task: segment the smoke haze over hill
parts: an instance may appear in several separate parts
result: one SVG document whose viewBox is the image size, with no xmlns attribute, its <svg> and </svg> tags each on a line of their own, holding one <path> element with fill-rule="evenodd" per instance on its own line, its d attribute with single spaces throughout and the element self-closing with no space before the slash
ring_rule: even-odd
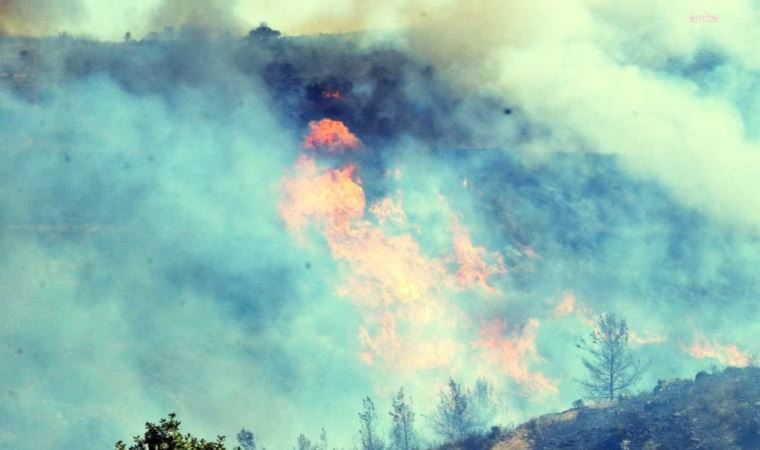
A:
<svg viewBox="0 0 760 450">
<path fill-rule="evenodd" d="M 469 384 L 482 375 L 493 383 L 504 406 L 499 422 L 519 422 L 545 410 L 565 408 L 582 394 L 573 379 L 584 374 L 574 343 L 599 313 L 614 311 L 629 320 L 634 348 L 652 365 L 641 385 L 652 386 L 657 379 L 688 375 L 711 364 L 746 366 L 760 350 L 757 331 L 760 254 L 760 83 L 756 42 L 760 10 L 752 1 L 644 3 L 635 8 L 611 2 L 459 2 L 448 0 L 405 2 L 211 2 L 138 1 L 125 6 L 87 0 L 60 2 L 0 0 L 0 391 L 0 448 L 105 448 L 173 409 L 201 436 L 253 427 L 267 448 L 292 446 L 299 432 L 316 437 L 324 426 L 338 449 L 352 446 L 362 396 L 371 395 L 383 412 L 400 385 L 414 398 L 419 414 L 427 414 L 450 375 Z M 691 14 L 719 13 L 720 23 L 693 23 Z"/>
</svg>

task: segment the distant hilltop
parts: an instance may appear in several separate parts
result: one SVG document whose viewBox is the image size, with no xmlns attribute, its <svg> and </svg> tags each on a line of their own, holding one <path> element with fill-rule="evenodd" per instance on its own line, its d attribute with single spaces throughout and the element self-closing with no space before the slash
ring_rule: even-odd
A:
<svg viewBox="0 0 760 450">
<path fill-rule="evenodd" d="M 719 373 L 699 372 L 693 380 L 660 381 L 651 393 L 644 393 L 605 405 L 584 406 L 579 403 L 574 408 L 561 413 L 545 415 L 534 419 L 507 432 L 495 429 L 490 436 L 447 446 L 441 449 L 546 450 L 553 449 L 576 450 L 683 450 L 687 449 L 722 450 L 760 450 L 760 367 L 745 368 L 728 368 Z"/>
</svg>

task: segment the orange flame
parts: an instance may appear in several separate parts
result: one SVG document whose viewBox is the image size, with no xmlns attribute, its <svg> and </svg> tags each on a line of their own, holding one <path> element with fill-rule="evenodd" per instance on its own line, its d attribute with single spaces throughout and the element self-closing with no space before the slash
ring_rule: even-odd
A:
<svg viewBox="0 0 760 450">
<path fill-rule="evenodd" d="M 359 139 L 340 121 L 326 118 L 318 121 L 313 121 L 309 123 L 309 131 L 304 140 L 304 147 L 311 150 L 320 149 L 324 149 L 330 152 L 337 152 L 357 149 L 360 145 Z"/>
<path fill-rule="evenodd" d="M 440 277 L 444 275 L 444 269 L 441 264 L 422 255 L 418 244 L 410 235 L 388 236 L 365 221 L 347 233 L 334 234 L 328 233 L 328 243 L 335 257 L 350 262 L 355 279 L 361 283 L 359 288 L 355 283 L 353 289 L 345 289 L 344 293 L 352 292 L 353 296 L 371 304 L 384 304 L 424 302 L 432 309 L 430 298 Z M 432 319 L 433 310 L 428 308 L 425 317 Z"/>
<path fill-rule="evenodd" d="M 446 277 L 445 268 L 441 261 L 425 257 L 416 241 L 408 234 L 394 236 L 386 234 L 382 229 L 365 219 L 365 194 L 356 176 L 353 164 L 337 169 L 319 170 L 313 158 L 301 157 L 296 164 L 295 170 L 282 184 L 283 194 L 278 211 L 290 229 L 298 232 L 312 223 L 323 233 L 332 254 L 337 260 L 346 262 L 349 270 L 344 285 L 337 291 L 341 295 L 350 297 L 364 308 L 366 322 L 372 327 L 365 328 L 360 339 L 365 350 L 360 356 L 367 364 L 377 359 L 389 365 L 417 368 L 442 364 L 447 360 L 441 355 L 452 355 L 434 346 L 429 340 L 411 338 L 405 333 L 403 346 L 394 335 L 397 321 L 403 321 L 417 327 L 446 327 L 439 319 L 444 316 L 444 306 L 436 296 L 441 279 Z M 381 217 L 384 211 L 392 211 L 401 228 L 405 225 L 405 214 L 399 205 L 382 201 L 372 211 Z M 376 324 L 377 317 L 384 317 L 385 323 Z"/>
<path fill-rule="evenodd" d="M 459 267 L 456 275 L 458 284 L 462 287 L 466 287 L 479 286 L 486 291 L 491 293 L 495 292 L 494 288 L 488 284 L 488 280 L 492 275 L 503 274 L 507 272 L 501 255 L 497 253 L 489 254 L 484 247 L 475 247 L 472 242 L 468 231 L 459 221 L 454 220 L 451 225 L 453 240 L 455 258 Z M 488 264 L 485 259 L 490 259 L 493 264 Z"/>
<path fill-rule="evenodd" d="M 360 358 L 365 364 L 372 365 L 379 362 L 403 371 L 413 371 L 450 365 L 453 357 L 461 350 L 455 342 L 447 339 L 432 341 L 417 339 L 410 339 L 406 336 L 400 337 L 397 330 L 398 324 L 396 316 L 391 313 L 385 313 L 381 318 L 378 324 L 379 331 L 372 333 L 365 327 L 361 327 L 359 333 L 360 340 L 365 350 L 360 353 Z"/>
<path fill-rule="evenodd" d="M 380 363 L 393 369 L 416 370 L 446 366 L 461 357 L 463 349 L 454 338 L 462 322 L 458 308 L 444 296 L 446 288 L 479 286 L 490 292 L 494 290 L 488 283 L 490 276 L 506 272 L 501 255 L 473 245 L 468 230 L 456 220 L 451 227 L 457 271 L 453 274 L 446 268 L 451 259 L 427 257 L 408 229 L 416 229 L 409 224 L 401 203 L 388 198 L 376 202 L 369 210 L 376 220 L 369 220 L 364 190 L 352 164 L 337 168 L 319 169 L 313 157 L 301 156 L 290 175 L 283 180 L 279 212 L 288 227 L 298 234 L 307 226 L 314 225 L 322 234 L 334 258 L 344 264 L 340 265 L 346 276 L 337 293 L 342 296 L 351 298 L 359 307 L 364 319 L 358 332 L 362 350 L 358 357 L 367 365 Z M 326 119 L 309 124 L 310 131 L 304 142 L 304 148 L 334 151 L 360 147 L 360 142 L 341 122 Z M 540 386 L 552 384 L 540 374 L 530 374 L 524 367 L 513 374 L 522 382 L 530 378 Z M 519 352 L 537 358 L 534 346 L 521 345 Z M 398 232 L 389 233 L 385 226 L 389 224 Z M 392 175 L 398 177 L 400 173 L 396 170 Z"/>
<path fill-rule="evenodd" d="M 350 164 L 342 168 L 319 172 L 313 159 L 302 156 L 296 163 L 295 176 L 285 180 L 282 186 L 283 194 L 283 199 L 280 203 L 279 211 L 289 228 L 297 232 L 301 231 L 310 221 L 314 220 L 329 227 L 344 230 L 348 230 L 350 221 L 361 217 L 364 213 L 365 203 L 364 191 L 355 177 L 355 166 Z"/>
<path fill-rule="evenodd" d="M 477 346 L 486 352 L 486 357 L 503 372 L 525 388 L 543 394 L 558 394 L 557 382 L 549 379 L 543 374 L 539 372 L 532 372 L 529 367 L 529 362 L 541 362 L 536 346 L 537 333 L 540 323 L 537 319 L 532 318 L 527 321 L 520 334 L 509 337 L 504 336 L 506 322 L 500 319 L 485 323 L 482 328 L 480 340 L 476 342 Z"/>
<path fill-rule="evenodd" d="M 685 351 L 694 357 L 699 359 L 710 358 L 715 358 L 722 364 L 737 367 L 747 367 L 751 359 L 749 355 L 741 350 L 734 344 L 721 345 L 717 343 L 703 342 L 697 342 L 684 348 Z"/>
<path fill-rule="evenodd" d="M 283 199 L 280 205 L 280 214 L 291 229 L 299 231 L 309 223 L 316 223 L 327 238 L 328 245 L 334 257 L 349 262 L 353 270 L 355 282 L 343 290 L 344 294 L 351 293 L 369 303 L 407 303 L 426 299 L 437 282 L 436 278 L 444 273 L 444 268 L 439 262 L 424 257 L 417 243 L 410 235 L 388 236 L 363 218 L 365 210 L 365 200 L 363 190 L 354 177 L 354 165 L 319 173 L 312 159 L 300 159 L 294 178 L 288 179 L 283 183 Z"/>
</svg>

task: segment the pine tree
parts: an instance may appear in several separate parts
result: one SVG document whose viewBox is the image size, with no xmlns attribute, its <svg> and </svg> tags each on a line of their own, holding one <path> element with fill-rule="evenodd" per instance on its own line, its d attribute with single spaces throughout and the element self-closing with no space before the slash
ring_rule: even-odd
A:
<svg viewBox="0 0 760 450">
<path fill-rule="evenodd" d="M 587 379 L 579 382 L 589 398 L 595 400 L 614 400 L 617 395 L 628 393 L 639 380 L 645 370 L 640 361 L 631 351 L 629 347 L 629 333 L 626 321 L 610 313 L 601 315 L 596 323 L 595 330 L 590 333 L 590 343 L 582 339 L 578 347 L 586 351 L 588 355 L 581 360 L 588 373 Z"/>
</svg>

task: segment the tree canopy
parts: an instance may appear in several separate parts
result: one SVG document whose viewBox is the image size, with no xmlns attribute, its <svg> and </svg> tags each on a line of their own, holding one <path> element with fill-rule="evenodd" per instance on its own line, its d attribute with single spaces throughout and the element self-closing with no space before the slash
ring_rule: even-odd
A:
<svg viewBox="0 0 760 450">
<path fill-rule="evenodd" d="M 217 436 L 216 441 L 207 441 L 203 439 L 194 437 L 189 433 L 183 435 L 179 430 L 181 423 L 176 417 L 176 413 L 170 413 L 167 418 L 163 418 L 157 423 L 146 422 L 145 427 L 145 433 L 141 436 L 134 436 L 132 444 L 128 447 L 122 440 L 115 444 L 115 450 L 226 450 L 224 436 Z M 232 450 L 241 450 L 238 446 Z"/>
</svg>

